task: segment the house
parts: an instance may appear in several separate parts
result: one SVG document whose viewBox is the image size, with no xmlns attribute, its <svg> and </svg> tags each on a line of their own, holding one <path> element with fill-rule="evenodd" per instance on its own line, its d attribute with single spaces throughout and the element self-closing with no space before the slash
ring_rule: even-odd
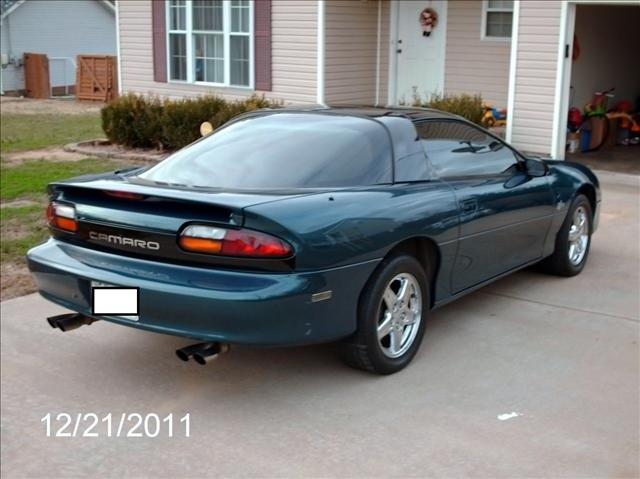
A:
<svg viewBox="0 0 640 479">
<path fill-rule="evenodd" d="M 223 0 L 129 0 L 116 2 L 119 36 L 120 87 L 122 91 L 156 94 L 170 98 L 215 93 L 234 99 L 255 93 L 293 103 L 341 104 L 350 103 L 390 105 L 411 101 L 414 95 L 428 96 L 433 93 L 479 93 L 496 107 L 508 107 L 510 117 L 505 138 L 524 150 L 564 158 L 568 104 L 584 105 L 594 90 L 617 86 L 620 97 L 635 100 L 640 94 L 640 63 L 632 35 L 640 22 L 640 2 L 636 0 L 482 0 L 466 1 L 410 0 Z M 436 20 L 429 30 L 423 23 L 426 13 Z"/>
<path fill-rule="evenodd" d="M 76 57 L 80 54 L 103 55 L 116 55 L 117 49 L 115 7 L 113 1 L 101 0 L 2 0 L 2 11 L 0 25 L 2 64 L 1 76 L 2 82 L 1 90 L 5 93 L 25 91 L 25 83 L 23 57 L 24 53 L 47 54 L 49 62 L 50 84 L 54 93 L 72 92 L 76 81 Z"/>
</svg>

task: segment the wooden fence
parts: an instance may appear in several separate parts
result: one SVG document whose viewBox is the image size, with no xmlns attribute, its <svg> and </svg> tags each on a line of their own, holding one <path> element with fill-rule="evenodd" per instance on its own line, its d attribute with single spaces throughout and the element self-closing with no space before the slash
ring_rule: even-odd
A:
<svg viewBox="0 0 640 479">
<path fill-rule="evenodd" d="M 117 74 L 117 57 L 113 56 L 107 56 L 79 55 L 77 59 L 76 82 L 76 96 L 78 100 L 107 102 L 117 97 L 118 93 Z"/>
<path fill-rule="evenodd" d="M 49 62 L 47 55 L 35 53 L 24 53 L 24 60 L 25 84 L 25 96 L 29 98 L 34 98 L 45 99 L 50 97 L 50 92 Z"/>
</svg>

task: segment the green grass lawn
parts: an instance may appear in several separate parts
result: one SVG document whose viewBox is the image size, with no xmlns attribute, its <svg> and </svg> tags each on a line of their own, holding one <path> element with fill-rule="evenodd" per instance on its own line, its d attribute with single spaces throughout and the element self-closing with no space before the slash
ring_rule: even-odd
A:
<svg viewBox="0 0 640 479">
<path fill-rule="evenodd" d="M 29 248 L 44 240 L 48 235 L 45 217 L 45 211 L 47 202 L 46 185 L 50 182 L 90 173 L 99 173 L 113 170 L 122 166 L 122 162 L 100 159 L 85 159 L 85 160 L 65 162 L 55 162 L 43 160 L 31 160 L 15 166 L 4 164 L 0 165 L 0 198 L 3 203 L 19 200 L 25 200 L 36 204 L 16 207 L 6 206 L 0 209 L 0 221 L 2 225 L 2 237 L 1 241 L 2 261 L 16 261 L 21 259 Z"/>
<path fill-rule="evenodd" d="M 104 172 L 117 168 L 119 162 L 102 159 L 87 159 L 79 161 L 55 162 L 40 159 L 27 161 L 17 166 L 2 165 L 2 174 L 0 180 L 0 196 L 3 202 L 18 199 L 32 199 L 40 197 L 45 193 L 47 184 L 51 182 L 85 174 Z"/>
<path fill-rule="evenodd" d="M 104 137 L 99 113 L 75 114 L 3 114 L 1 118 L 2 126 L 0 134 L 1 148 L 3 153 L 44 148 L 54 146 L 62 146 L 71 142 L 95 138 Z"/>
<path fill-rule="evenodd" d="M 0 211 L 0 220 L 2 223 L 2 230 L 1 253 L 3 262 L 7 261 L 12 262 L 22 261 L 28 249 L 44 240 L 48 235 L 45 216 L 46 216 L 44 207 L 40 205 L 29 206 L 13 208 L 2 208 Z"/>
</svg>

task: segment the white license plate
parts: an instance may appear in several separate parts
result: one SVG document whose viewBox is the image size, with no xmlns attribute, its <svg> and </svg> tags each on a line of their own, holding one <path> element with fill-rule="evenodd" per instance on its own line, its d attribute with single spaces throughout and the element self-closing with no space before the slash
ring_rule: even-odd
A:
<svg viewBox="0 0 640 479">
<path fill-rule="evenodd" d="M 92 299 L 92 315 L 97 316 L 112 316 L 134 321 L 139 321 L 139 288 L 122 287 L 95 281 L 91 281 Z"/>
</svg>

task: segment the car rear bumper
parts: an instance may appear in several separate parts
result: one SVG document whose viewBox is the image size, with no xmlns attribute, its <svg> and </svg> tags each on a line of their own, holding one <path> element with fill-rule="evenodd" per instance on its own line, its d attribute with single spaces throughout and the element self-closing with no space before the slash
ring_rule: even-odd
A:
<svg viewBox="0 0 640 479">
<path fill-rule="evenodd" d="M 109 321 L 145 330 L 191 338 L 196 340 L 258 345 L 292 345 L 332 341 L 347 336 L 355 331 L 357 302 L 361 290 L 377 264 L 378 260 L 326 270 L 300 273 L 256 273 L 193 267 L 142 260 L 88 249 L 52 239 L 30 251 L 27 256 L 29 268 L 35 277 L 40 293 L 48 300 L 85 315 L 91 316 L 91 280 L 119 286 L 140 288 L 139 321 L 133 321 L 120 317 L 100 317 Z M 312 302 L 312 294 L 332 290 L 332 297 L 328 300 Z"/>
</svg>

